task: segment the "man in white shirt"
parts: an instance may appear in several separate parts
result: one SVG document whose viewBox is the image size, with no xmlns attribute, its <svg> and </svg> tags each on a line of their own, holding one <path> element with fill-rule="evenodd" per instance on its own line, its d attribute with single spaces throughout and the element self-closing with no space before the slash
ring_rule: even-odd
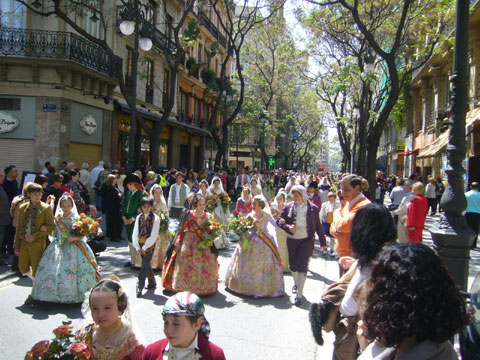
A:
<svg viewBox="0 0 480 360">
<path fill-rule="evenodd" d="M 44 165 L 45 165 L 44 169 L 42 170 L 42 174 L 45 175 L 47 175 L 49 172 L 48 168 L 52 165 L 51 164 L 48 160 Z"/>
<path fill-rule="evenodd" d="M 91 191 L 91 183 L 90 178 L 91 176 L 89 170 L 88 172 L 89 165 L 88 163 L 84 163 L 82 164 L 82 168 L 79 172 L 80 176 L 79 177 L 79 181 L 86 187 L 89 192 Z"/>
<path fill-rule="evenodd" d="M 408 232 L 406 228 L 403 224 L 407 216 L 408 208 L 410 201 L 416 196 L 412 194 L 412 189 L 413 181 L 408 179 L 404 184 L 404 189 L 405 195 L 402 200 L 398 208 L 391 213 L 395 216 L 398 216 L 397 231 L 397 236 L 400 243 L 408 243 Z"/>
<path fill-rule="evenodd" d="M 177 171 L 175 175 L 176 183 L 171 186 L 168 199 L 168 209 L 170 213 L 170 218 L 176 219 L 180 218 L 184 205 L 186 198 L 190 191 L 189 187 L 183 182 L 185 176 L 181 171 Z"/>
<path fill-rule="evenodd" d="M 241 188 L 242 190 L 243 186 L 247 186 L 250 182 L 250 179 L 248 175 L 246 174 L 244 169 L 241 169 L 241 171 L 239 175 L 237 175 L 235 183 L 235 190 L 236 188 L 238 193 L 239 191 L 241 194 Z"/>
<path fill-rule="evenodd" d="M 399 206 L 402 200 L 405 196 L 404 184 L 404 180 L 402 179 L 397 179 L 396 181 L 396 185 L 392 190 L 390 194 L 390 197 L 393 203 Z"/>
</svg>

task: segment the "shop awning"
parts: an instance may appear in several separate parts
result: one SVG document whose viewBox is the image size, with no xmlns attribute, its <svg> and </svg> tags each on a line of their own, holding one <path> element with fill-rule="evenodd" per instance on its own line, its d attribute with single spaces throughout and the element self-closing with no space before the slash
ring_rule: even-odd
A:
<svg viewBox="0 0 480 360">
<path fill-rule="evenodd" d="M 436 156 L 439 153 L 445 149 L 448 144 L 448 139 L 449 131 L 445 131 L 427 147 L 423 149 L 421 153 L 417 156 L 417 159 L 432 157 Z"/>
<path fill-rule="evenodd" d="M 207 136 L 212 136 L 208 130 L 197 127 L 186 123 L 180 122 L 175 119 L 171 117 L 167 121 L 167 125 L 174 126 L 172 127 L 182 128 L 189 132 L 201 134 Z M 156 121 L 161 121 L 163 115 L 150 112 L 142 108 L 137 107 L 137 111 L 143 115 L 149 120 Z M 128 105 L 115 100 L 114 103 L 121 111 L 130 112 L 130 108 Z"/>
<path fill-rule="evenodd" d="M 468 112 L 466 118 L 466 122 L 465 120 L 466 127 L 473 125 L 477 120 L 480 120 L 480 107 L 478 107 Z"/>
<path fill-rule="evenodd" d="M 402 152 L 397 153 L 397 155 L 402 156 L 410 155 L 414 153 L 419 151 L 419 149 L 415 149 L 413 150 L 409 150 Z"/>
</svg>

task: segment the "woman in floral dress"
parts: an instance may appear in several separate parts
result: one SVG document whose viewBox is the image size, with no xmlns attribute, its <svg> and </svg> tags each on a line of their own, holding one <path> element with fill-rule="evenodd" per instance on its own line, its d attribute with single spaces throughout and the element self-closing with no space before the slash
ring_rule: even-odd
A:
<svg viewBox="0 0 480 360">
<path fill-rule="evenodd" d="M 85 238 L 70 236 L 69 231 L 73 221 L 79 216 L 72 197 L 66 192 L 60 199 L 55 216 L 55 231 L 53 240 L 44 252 L 40 261 L 31 296 L 36 300 L 58 303 L 79 303 L 83 301 L 85 293 L 94 287 L 97 281 L 98 269 L 94 254 L 86 242 Z"/>
<path fill-rule="evenodd" d="M 278 248 L 281 258 L 283 265 L 283 272 L 290 272 L 289 263 L 287 243 L 287 235 L 285 231 L 279 227 L 277 227 L 276 232 Z M 278 192 L 278 193 L 271 207 L 273 217 L 274 217 L 276 221 L 283 210 L 286 200 L 286 193 L 282 190 Z"/>
<path fill-rule="evenodd" d="M 179 230 L 178 234 L 176 238 L 173 252 L 170 258 L 165 264 L 162 274 L 162 284 L 165 289 L 177 292 L 184 291 L 188 291 L 200 295 L 214 294 L 217 290 L 218 284 L 218 264 L 215 247 L 200 248 L 204 234 L 213 216 L 205 211 L 206 203 L 206 199 L 200 195 L 196 195 L 193 201 L 193 208 Z"/>
<path fill-rule="evenodd" d="M 276 241 L 276 226 L 275 221 L 269 211 L 264 196 L 254 196 L 253 203 L 253 212 L 249 215 L 255 219 L 256 230 L 249 233 L 248 248 L 240 241 L 235 250 L 226 274 L 226 287 L 234 292 L 245 295 L 257 297 L 275 297 L 284 295 L 284 283 L 281 260 Z"/>
<path fill-rule="evenodd" d="M 161 229 L 155 244 L 155 248 L 152 257 L 151 264 L 153 269 L 162 269 L 166 250 L 169 244 L 168 229 Z M 165 199 L 163 195 L 163 190 L 161 186 L 155 183 L 150 190 L 152 196 L 154 200 L 154 211 L 158 212 L 159 216 L 162 212 L 168 216 L 168 208 Z"/>
<path fill-rule="evenodd" d="M 220 196 L 223 194 L 227 194 L 223 188 L 221 180 L 219 177 L 213 177 L 209 190 L 212 196 L 216 197 L 218 205 L 214 208 L 213 214 L 223 225 L 221 233 L 219 237 L 215 241 L 215 245 L 217 249 L 223 249 L 229 246 L 230 242 L 226 234 L 226 228 L 228 224 L 230 217 L 230 212 L 228 208 L 225 210 L 222 205 L 220 201 Z"/>
</svg>

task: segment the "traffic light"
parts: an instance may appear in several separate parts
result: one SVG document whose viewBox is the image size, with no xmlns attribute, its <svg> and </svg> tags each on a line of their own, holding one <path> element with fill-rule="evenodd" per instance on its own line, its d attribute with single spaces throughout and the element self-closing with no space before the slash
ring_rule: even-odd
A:
<svg viewBox="0 0 480 360">
<path fill-rule="evenodd" d="M 269 160 L 269 165 L 272 166 L 275 164 L 275 160 L 272 156 Z"/>
</svg>

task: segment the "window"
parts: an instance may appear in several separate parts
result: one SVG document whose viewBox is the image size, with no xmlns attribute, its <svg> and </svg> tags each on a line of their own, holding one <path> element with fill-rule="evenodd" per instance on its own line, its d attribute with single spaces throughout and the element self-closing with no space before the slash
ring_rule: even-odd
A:
<svg viewBox="0 0 480 360">
<path fill-rule="evenodd" d="M 165 68 L 164 71 L 163 86 L 163 90 L 164 94 L 168 95 L 169 94 L 170 78 L 169 70 Z"/>
<path fill-rule="evenodd" d="M 149 103 L 153 103 L 153 87 L 154 69 L 154 65 L 153 60 L 147 58 L 146 63 L 146 90 L 145 101 Z"/>
<path fill-rule="evenodd" d="M 133 49 L 127 46 L 126 49 L 126 60 L 125 62 L 126 66 L 126 70 L 125 72 L 126 76 L 131 77 L 132 77 L 132 72 L 133 54 Z"/>
<path fill-rule="evenodd" d="M 83 16 L 82 27 L 86 32 L 94 37 L 99 38 L 99 28 L 100 30 L 99 23 L 100 21 L 98 20 L 95 22 L 90 19 L 94 14 L 93 12 L 89 11 L 85 11 L 84 13 L 83 11 Z"/>
<path fill-rule="evenodd" d="M 181 120 L 186 121 L 186 117 L 188 113 L 188 96 L 186 92 L 181 91 L 180 111 L 181 116 Z"/>
<path fill-rule="evenodd" d="M 0 27 L 22 28 L 26 28 L 26 7 L 22 4 L 14 0 L 0 0 Z"/>
</svg>

